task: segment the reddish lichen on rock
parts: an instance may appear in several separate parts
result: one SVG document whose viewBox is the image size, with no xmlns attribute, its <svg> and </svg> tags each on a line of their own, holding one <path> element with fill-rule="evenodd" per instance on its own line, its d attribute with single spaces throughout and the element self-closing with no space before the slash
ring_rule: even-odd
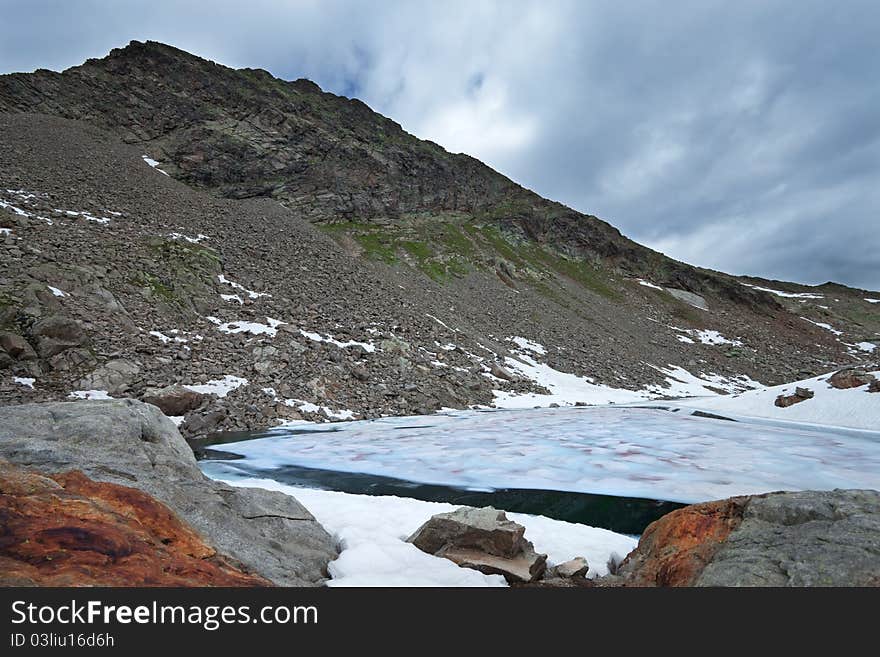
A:
<svg viewBox="0 0 880 657">
<path fill-rule="evenodd" d="M 733 530 L 741 524 L 748 497 L 735 497 L 729 499 L 692 505 L 672 512 L 648 526 L 641 538 L 638 546 L 621 564 L 619 572 L 623 579 L 620 583 L 625 586 L 691 586 Z"/>
<path fill-rule="evenodd" d="M 148 495 L 132 488 L 94 481 L 77 471 L 46 476 L 0 461 L 0 585 L 55 586 L 265 586 L 272 584 L 263 578 L 244 572 L 209 546 L 168 508 Z"/>
</svg>

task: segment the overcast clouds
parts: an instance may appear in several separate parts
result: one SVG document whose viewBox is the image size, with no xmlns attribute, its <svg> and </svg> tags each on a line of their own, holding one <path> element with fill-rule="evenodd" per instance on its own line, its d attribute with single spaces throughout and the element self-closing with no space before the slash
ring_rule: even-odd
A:
<svg viewBox="0 0 880 657">
<path fill-rule="evenodd" d="M 264 1 L 195 3 L 160 0 L 145 2 L 0 0 L 0 72 L 48 68 L 60 70 L 135 39 L 161 40 L 228 65 L 265 68 L 282 78 L 309 77 L 329 91 L 358 97 L 420 137 L 432 139 L 452 151 L 466 151 L 541 194 L 606 219 L 634 239 L 685 261 L 734 273 L 819 283 L 830 279 L 880 290 L 880 8 L 876 1 L 685 1 L 401 2 Z"/>
</svg>

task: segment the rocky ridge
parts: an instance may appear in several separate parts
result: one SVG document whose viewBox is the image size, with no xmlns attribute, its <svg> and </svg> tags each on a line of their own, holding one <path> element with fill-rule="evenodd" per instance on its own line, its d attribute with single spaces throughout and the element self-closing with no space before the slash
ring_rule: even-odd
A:
<svg viewBox="0 0 880 657">
<path fill-rule="evenodd" d="M 0 75 L 0 403 L 65 399 L 72 391 L 155 400 L 158 389 L 191 386 L 203 397 L 189 399 L 182 430 L 189 435 L 270 425 L 279 421 L 366 418 L 493 403 L 493 391 L 541 391 L 532 380 L 510 369 L 524 358 L 613 387 L 633 389 L 670 384 L 661 368 L 680 366 L 720 390 L 743 374 L 769 385 L 864 362 L 880 329 L 875 294 L 831 285 L 812 288 L 756 279 L 739 279 L 678 264 L 626 239 L 604 222 L 541 199 L 465 155 L 451 155 L 435 144 L 418 140 L 361 103 L 322 92 L 309 81 L 282 82 L 261 71 L 234 71 L 161 44 L 134 44 L 66 72 Z M 511 342 L 518 335 L 542 346 L 542 354 Z"/>
</svg>

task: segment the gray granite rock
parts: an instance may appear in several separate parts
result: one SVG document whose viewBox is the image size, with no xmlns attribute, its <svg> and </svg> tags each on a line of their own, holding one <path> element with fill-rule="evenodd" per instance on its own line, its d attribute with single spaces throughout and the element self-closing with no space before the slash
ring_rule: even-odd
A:
<svg viewBox="0 0 880 657">
<path fill-rule="evenodd" d="M 292 497 L 273 491 L 233 487 L 209 479 L 202 474 L 190 449 L 172 422 L 155 407 L 135 400 L 113 400 L 22 405 L 0 408 L 0 456 L 16 464 L 31 466 L 47 473 L 77 469 L 94 479 L 138 488 L 166 504 L 219 551 L 237 560 L 246 568 L 280 585 L 291 586 L 321 585 L 325 579 L 327 563 L 337 555 L 333 540 L 309 512 Z"/>
</svg>

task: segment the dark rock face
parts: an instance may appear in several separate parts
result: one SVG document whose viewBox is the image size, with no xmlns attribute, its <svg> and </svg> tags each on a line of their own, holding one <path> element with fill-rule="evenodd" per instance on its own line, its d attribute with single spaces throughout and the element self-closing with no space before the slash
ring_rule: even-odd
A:
<svg viewBox="0 0 880 657">
<path fill-rule="evenodd" d="M 477 215 L 522 238 L 541 244 L 559 244 L 562 251 L 593 259 L 600 258 L 632 274 L 663 274 L 665 285 L 690 293 L 710 294 L 768 309 L 779 308 L 772 296 L 741 286 L 728 277 L 684 265 L 630 241 L 608 223 L 537 196 L 465 154 L 451 154 L 432 142 L 419 140 L 404 132 L 399 124 L 370 110 L 363 102 L 324 93 L 310 80 L 282 81 L 261 70 L 232 70 L 158 42 L 136 42 L 60 74 L 48 71 L 0 76 L 0 110 L 36 112 L 87 121 L 116 132 L 127 142 L 148 144 L 149 154 L 171 165 L 170 174 L 194 186 L 210 188 L 229 198 L 273 197 L 312 221 L 349 220 L 386 224 L 405 214 L 458 212 Z"/>
<path fill-rule="evenodd" d="M 670 513 L 648 527 L 635 550 L 623 561 L 616 575 L 608 575 L 599 584 L 611 586 L 880 586 L 880 492 L 868 490 L 835 490 L 780 493 L 735 498 L 690 506 Z"/>
<path fill-rule="evenodd" d="M 207 545 L 242 564 L 247 570 L 280 585 L 299 586 L 320 585 L 326 577 L 326 564 L 337 555 L 333 539 L 294 498 L 272 491 L 231 487 L 208 479 L 199 471 L 192 452 L 173 424 L 155 407 L 132 400 L 19 405 L 0 408 L 0 456 L 17 465 L 28 466 L 46 474 L 77 469 L 95 481 L 134 487 L 166 505 L 199 534 Z"/>
<path fill-rule="evenodd" d="M 268 586 L 272 583 L 259 576 L 245 572 L 203 542 L 197 534 L 164 505 L 134 488 L 94 481 L 76 471 L 43 476 L 0 460 L 0 586 Z"/>
</svg>

